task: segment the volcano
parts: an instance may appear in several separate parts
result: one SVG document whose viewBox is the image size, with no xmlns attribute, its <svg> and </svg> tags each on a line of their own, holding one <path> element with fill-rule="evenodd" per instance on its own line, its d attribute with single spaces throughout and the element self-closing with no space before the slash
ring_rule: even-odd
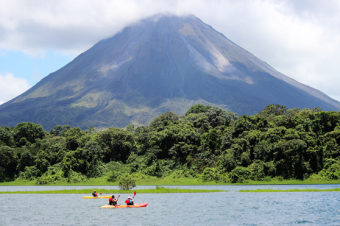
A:
<svg viewBox="0 0 340 226">
<path fill-rule="evenodd" d="M 182 16 L 166 15 L 158 15 L 140 21 L 124 29 L 113 37 L 100 41 L 91 48 L 57 71 L 48 75 L 25 93 L 0 106 L 0 126 L 13 126 L 21 122 L 32 122 L 40 124 L 47 130 L 58 124 L 63 125 L 78 126 L 85 129 L 91 126 L 100 129 L 111 127 L 123 128 L 130 124 L 138 125 L 146 125 L 154 118 L 162 113 L 169 111 L 182 115 L 193 105 L 199 103 L 218 107 L 240 114 L 256 114 L 269 104 L 278 104 L 293 108 L 310 108 L 319 107 L 325 110 L 340 110 L 340 103 L 321 92 L 298 82 L 280 73 L 212 28 L 193 15 Z"/>
</svg>

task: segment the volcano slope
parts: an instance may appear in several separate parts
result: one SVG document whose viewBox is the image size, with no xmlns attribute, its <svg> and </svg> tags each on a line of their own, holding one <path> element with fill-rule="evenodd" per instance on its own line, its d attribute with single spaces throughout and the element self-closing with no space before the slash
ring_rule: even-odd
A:
<svg viewBox="0 0 340 226">
<path fill-rule="evenodd" d="M 255 114 L 269 104 L 285 105 L 289 108 L 309 108 L 320 107 L 324 110 L 336 110 L 340 108 L 340 103 L 317 90 L 302 84 L 278 72 L 270 66 L 234 43 L 193 15 L 184 16 L 158 15 L 133 24 L 112 37 L 101 41 L 59 70 L 48 75 L 33 87 L 21 95 L 0 106 L 0 126 L 14 126 L 18 123 L 26 121 L 41 124 L 47 131 L 58 124 L 63 125 L 80 126 L 83 130 L 91 126 L 100 129 L 111 127 L 125 127 L 130 124 L 144 125 L 160 114 L 169 111 L 182 115 L 193 105 L 198 103 L 220 107 L 240 114 Z"/>
</svg>

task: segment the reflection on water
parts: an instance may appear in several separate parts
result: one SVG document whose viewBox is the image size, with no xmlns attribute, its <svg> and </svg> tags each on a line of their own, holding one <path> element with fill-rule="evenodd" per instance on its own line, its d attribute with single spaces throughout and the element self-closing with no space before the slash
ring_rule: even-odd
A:
<svg viewBox="0 0 340 226">
<path fill-rule="evenodd" d="M 340 223 L 340 211 L 338 207 L 340 203 L 340 192 L 279 193 L 252 193 L 224 192 L 222 193 L 168 194 L 137 194 L 135 198 L 136 203 L 149 202 L 148 207 L 135 209 L 101 209 L 100 206 L 107 204 L 108 200 L 104 199 L 88 200 L 82 198 L 83 194 L 0 194 L 0 225 L 46 225 L 50 224 L 59 225 L 172 225 L 254 225 L 292 224 L 297 223 L 321 225 L 335 225 Z M 174 186 L 185 188 L 232 190 L 266 188 L 288 189 L 295 188 L 301 189 L 308 188 L 330 188 L 339 187 L 339 185 L 263 185 L 259 186 Z M 93 188 L 93 186 L 31 186 L 26 186 L 1 188 L 3 190 L 38 190 L 73 189 Z M 118 202 L 122 204 L 128 195 L 123 194 Z M 96 186 L 99 193 L 101 188 L 110 188 L 114 186 Z M 155 186 L 141 186 L 138 188 L 146 188 Z"/>
</svg>

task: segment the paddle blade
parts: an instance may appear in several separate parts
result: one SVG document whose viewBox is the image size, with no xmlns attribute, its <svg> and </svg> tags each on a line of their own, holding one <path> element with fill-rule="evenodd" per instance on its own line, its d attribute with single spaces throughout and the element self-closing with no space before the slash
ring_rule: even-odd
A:
<svg viewBox="0 0 340 226">
<path fill-rule="evenodd" d="M 134 197 L 136 195 L 136 191 L 134 191 Z"/>
<path fill-rule="evenodd" d="M 125 200 L 125 203 L 128 204 L 129 202 L 129 200 Z"/>
<path fill-rule="evenodd" d="M 119 194 L 118 199 L 120 196 Z"/>
<path fill-rule="evenodd" d="M 102 195 L 102 193 L 99 194 Z"/>
</svg>

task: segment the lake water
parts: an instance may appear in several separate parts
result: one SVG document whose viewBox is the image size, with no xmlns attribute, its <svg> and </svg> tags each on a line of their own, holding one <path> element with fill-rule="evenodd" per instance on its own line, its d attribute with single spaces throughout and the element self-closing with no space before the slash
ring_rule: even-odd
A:
<svg viewBox="0 0 340 226">
<path fill-rule="evenodd" d="M 243 189 L 256 189 L 260 188 L 287 189 L 295 188 L 299 189 L 312 188 L 322 189 L 327 188 L 339 188 L 340 185 L 248 185 L 244 186 L 165 186 L 174 187 L 200 189 L 218 189 L 231 191 L 220 193 L 171 194 L 137 194 L 135 198 L 136 203 L 148 202 L 149 204 L 146 208 L 128 209 L 101 209 L 100 207 L 108 203 L 106 199 L 87 200 L 82 198 L 83 194 L 4 194 L 0 194 L 0 225 L 289 225 L 293 224 L 316 225 L 340 225 L 340 192 L 263 193 L 241 193 L 236 191 Z M 29 190 L 52 190 L 94 188 L 94 186 L 0 186 L 0 191 Z M 117 188 L 113 186 L 96 186 L 97 191 L 100 192 L 100 188 Z M 123 203 L 127 195 L 121 195 L 119 203 Z M 141 189 L 155 186 L 138 186 Z"/>
</svg>

